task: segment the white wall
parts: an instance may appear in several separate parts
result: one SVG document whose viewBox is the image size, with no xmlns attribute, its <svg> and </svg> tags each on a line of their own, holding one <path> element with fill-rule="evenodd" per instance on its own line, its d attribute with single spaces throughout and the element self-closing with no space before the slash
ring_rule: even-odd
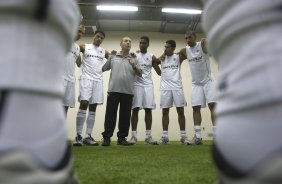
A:
<svg viewBox="0 0 282 184">
<path fill-rule="evenodd" d="M 176 52 L 185 47 L 186 43 L 184 37 L 184 35 L 174 34 L 131 32 L 106 32 L 106 37 L 101 46 L 110 52 L 112 50 L 120 51 L 120 47 L 119 45 L 122 37 L 129 36 L 132 40 L 132 47 L 131 51 L 135 51 L 139 49 L 139 37 L 145 35 L 150 37 L 150 45 L 148 50 L 158 57 L 163 53 L 165 40 L 173 39 L 177 42 Z M 186 125 L 186 129 L 188 138 L 191 139 L 194 133 L 191 102 L 191 77 L 187 59 L 182 64 L 181 70 L 183 86 L 184 86 L 184 91 L 187 103 L 187 107 L 185 107 Z M 153 117 L 152 134 L 154 139 L 157 140 L 161 137 L 162 127 L 162 112 L 159 107 L 160 101 L 159 89 L 160 85 L 160 77 L 152 69 L 152 76 L 154 84 L 155 100 L 158 107 L 153 112 Z M 104 87 L 104 104 L 97 107 L 96 118 L 94 128 L 92 135 L 96 140 L 100 141 L 102 138 L 101 133 L 103 132 L 103 128 L 106 104 L 109 75 L 110 71 L 103 73 Z M 175 107 L 170 109 L 169 140 L 179 140 L 179 129 L 177 113 Z M 80 103 L 76 102 L 76 107 L 69 110 L 67 119 L 69 128 L 68 133 L 69 139 L 73 140 L 76 134 L 76 114 Z M 211 139 L 206 136 L 212 132 L 212 126 L 210 118 L 210 113 L 207 107 L 202 110 L 202 126 L 204 129 L 202 132 L 203 139 Z M 144 110 L 139 112 L 138 135 L 138 140 L 144 140 L 145 134 Z M 84 37 L 78 41 L 78 44 L 88 43 L 92 43 L 92 37 Z M 212 70 L 217 77 L 217 66 L 215 62 L 211 62 Z M 76 97 L 79 93 L 79 82 L 77 79 L 76 83 Z M 76 68 L 76 75 L 78 79 L 79 76 L 79 68 Z M 116 140 L 116 130 L 111 140 Z M 85 122 L 83 134 L 85 131 L 86 124 Z M 130 130 L 128 139 L 131 135 L 131 128 Z M 201 35 L 197 38 L 200 39 Z"/>
</svg>

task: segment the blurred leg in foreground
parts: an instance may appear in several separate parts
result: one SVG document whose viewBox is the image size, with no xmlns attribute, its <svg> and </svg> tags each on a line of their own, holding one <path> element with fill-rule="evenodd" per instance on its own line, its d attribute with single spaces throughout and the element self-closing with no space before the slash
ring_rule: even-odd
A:
<svg viewBox="0 0 282 184">
<path fill-rule="evenodd" d="M 282 40 L 281 34 L 282 26 L 282 1 L 247 0 L 247 1 L 240 0 L 236 1 L 229 0 L 225 1 L 215 0 L 209 0 L 206 5 L 203 18 L 204 28 L 208 37 L 209 51 L 219 63 L 220 78 L 218 87 L 219 93 L 219 99 L 217 109 L 217 126 L 213 156 L 217 167 L 220 183 L 236 184 L 239 183 L 254 184 L 271 183 L 282 183 L 282 177 L 281 173 L 282 165 L 282 93 L 282 81 L 279 76 L 282 70 L 281 56 Z"/>
<path fill-rule="evenodd" d="M 0 183 L 10 184 L 61 183 L 71 183 L 71 155 L 67 143 L 67 135 L 65 117 L 62 105 L 62 97 L 63 93 L 62 82 L 63 66 L 66 54 L 77 31 L 77 27 L 79 23 L 79 11 L 75 1 L 69 0 L 4 0 L 0 2 L 0 53 L 1 57 L 0 62 L 0 169 Z"/>
</svg>

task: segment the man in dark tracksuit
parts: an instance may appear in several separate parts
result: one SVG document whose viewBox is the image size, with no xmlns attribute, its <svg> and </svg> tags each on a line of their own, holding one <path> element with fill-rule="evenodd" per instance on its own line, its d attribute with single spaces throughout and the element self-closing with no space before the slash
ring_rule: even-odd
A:
<svg viewBox="0 0 282 184">
<path fill-rule="evenodd" d="M 120 103 L 119 118 L 119 122 L 118 126 L 119 130 L 117 134 L 118 139 L 117 144 L 120 145 L 133 145 L 126 141 L 130 125 L 131 110 L 133 97 L 134 81 L 135 75 L 142 76 L 142 71 L 138 65 L 135 57 L 129 54 L 131 47 L 131 39 L 128 37 L 123 37 L 120 44 L 121 48 L 121 51 L 115 55 L 110 57 L 103 67 L 102 70 L 103 72 L 111 69 L 111 73 L 109 81 L 107 104 L 105 117 L 103 137 L 103 141 L 102 146 L 109 146 L 111 141 L 110 139 L 112 136 L 115 128 L 116 122 L 117 112 L 118 106 Z"/>
</svg>

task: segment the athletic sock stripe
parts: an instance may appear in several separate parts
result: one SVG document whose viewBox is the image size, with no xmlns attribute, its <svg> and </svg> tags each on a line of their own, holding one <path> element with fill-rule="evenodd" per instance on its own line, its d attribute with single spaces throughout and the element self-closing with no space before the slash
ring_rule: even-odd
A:
<svg viewBox="0 0 282 184">
<path fill-rule="evenodd" d="M 0 104 L 0 125 L 2 121 L 1 121 L 4 108 L 8 93 L 9 92 L 5 90 L 0 92 L 1 93 Z"/>
<path fill-rule="evenodd" d="M 71 147 L 69 143 L 67 143 L 67 148 L 63 157 L 62 156 L 62 160 L 54 167 L 49 170 L 56 171 L 60 170 L 66 167 L 71 161 L 71 155 L 72 157 L 71 151 Z"/>
<path fill-rule="evenodd" d="M 50 4 L 50 0 L 38 0 L 38 3 L 37 8 L 35 12 L 35 18 L 41 21 L 45 20 L 47 18 L 49 6 Z"/>
<path fill-rule="evenodd" d="M 242 178 L 248 174 L 241 171 L 232 166 L 220 152 L 216 145 L 214 144 L 212 148 L 212 155 L 216 165 L 219 170 L 223 173 L 229 177 L 234 178 L 234 179 L 237 178 L 237 179 Z"/>
</svg>

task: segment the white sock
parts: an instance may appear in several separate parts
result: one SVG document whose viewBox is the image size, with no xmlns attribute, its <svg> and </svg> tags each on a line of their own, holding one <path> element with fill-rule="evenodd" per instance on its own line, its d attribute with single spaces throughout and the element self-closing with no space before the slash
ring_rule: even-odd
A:
<svg viewBox="0 0 282 184">
<path fill-rule="evenodd" d="M 186 137 L 186 131 L 184 130 L 180 130 L 180 137 Z"/>
<path fill-rule="evenodd" d="M 77 134 L 82 135 L 83 125 L 85 121 L 86 117 L 86 110 L 83 110 L 79 109 L 77 114 L 76 121 L 76 128 Z"/>
<path fill-rule="evenodd" d="M 137 137 L 137 131 L 132 131 L 132 135 L 133 137 Z"/>
<path fill-rule="evenodd" d="M 201 126 L 197 125 L 195 126 L 194 127 L 196 138 L 201 138 Z"/>
<path fill-rule="evenodd" d="M 95 121 L 95 114 L 97 113 L 89 111 L 87 119 L 87 127 L 86 134 L 91 135 L 92 133 Z"/>
<path fill-rule="evenodd" d="M 212 127 L 213 131 L 213 134 L 215 134 L 216 128 L 216 126 L 214 126 Z"/>
<path fill-rule="evenodd" d="M 163 131 L 162 133 L 162 137 L 168 137 L 168 131 Z"/>
<path fill-rule="evenodd" d="M 48 167 L 53 167 L 61 160 L 66 150 L 67 144 L 67 130 L 65 117 L 60 98 L 55 96 L 46 96 L 42 94 L 18 91 L 13 91 L 8 94 L 6 99 L 4 108 L 2 113 L 5 115 L 1 117 L 0 146 L 0 151 L 11 150 L 15 149 L 29 152 L 41 161 L 45 165 Z"/>
<path fill-rule="evenodd" d="M 151 135 L 151 130 L 146 130 L 145 132 L 145 136 L 148 137 L 152 136 Z"/>
</svg>

